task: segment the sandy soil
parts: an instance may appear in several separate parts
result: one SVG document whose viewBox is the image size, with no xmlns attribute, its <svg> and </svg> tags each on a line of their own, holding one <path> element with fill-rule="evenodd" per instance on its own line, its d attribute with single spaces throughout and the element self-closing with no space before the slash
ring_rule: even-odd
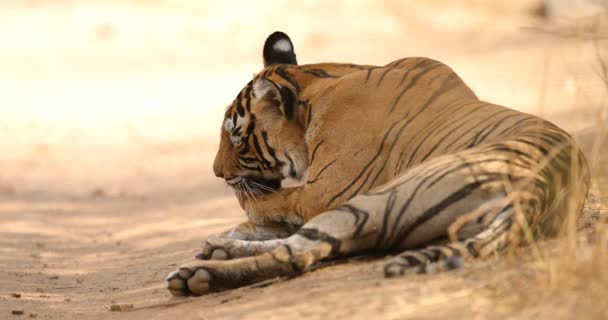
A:
<svg viewBox="0 0 608 320">
<path fill-rule="evenodd" d="M 538 1 L 512 1 L 513 5 L 489 5 L 484 1 L 443 2 L 375 1 L 289 4 L 236 2 L 179 1 L 40 2 L 0 2 L 0 70 L 0 264 L 0 320 L 35 316 L 41 319 L 274 319 L 297 318 L 328 319 L 376 318 L 381 319 L 484 318 L 572 318 L 584 311 L 589 318 L 608 318 L 608 305 L 598 298 L 606 281 L 573 281 L 564 287 L 525 250 L 518 257 L 489 259 L 452 273 L 391 279 L 382 278 L 382 259 L 351 259 L 290 279 L 196 298 L 174 299 L 164 288 L 163 277 L 181 262 L 192 258 L 202 240 L 244 219 L 231 192 L 210 172 L 223 107 L 260 67 L 261 44 L 268 33 L 281 28 L 292 35 L 301 62 L 334 61 L 382 64 L 403 56 L 429 56 L 449 63 L 482 98 L 545 117 L 573 133 L 583 146 L 594 166 L 594 185 L 587 213 L 592 218 L 608 206 L 608 155 L 600 150 L 608 149 L 606 92 L 596 54 L 608 55 L 606 40 L 593 41 L 596 34 L 606 34 L 606 20 L 586 5 L 574 9 L 555 4 L 545 20 L 533 15 Z M 110 312 L 109 304 L 133 304 L 133 311 Z M 577 272 L 594 263 L 581 254 Z M 24 315 L 10 315 L 13 310 L 24 310 Z"/>
</svg>

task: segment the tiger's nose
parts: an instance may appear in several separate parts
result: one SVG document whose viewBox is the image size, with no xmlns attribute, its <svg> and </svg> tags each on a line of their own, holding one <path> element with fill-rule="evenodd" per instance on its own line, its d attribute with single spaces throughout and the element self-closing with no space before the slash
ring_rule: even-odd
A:
<svg viewBox="0 0 608 320">
<path fill-rule="evenodd" d="M 220 178 L 224 178 L 224 175 L 222 171 L 220 170 L 214 170 L 214 172 L 215 176 Z"/>
</svg>

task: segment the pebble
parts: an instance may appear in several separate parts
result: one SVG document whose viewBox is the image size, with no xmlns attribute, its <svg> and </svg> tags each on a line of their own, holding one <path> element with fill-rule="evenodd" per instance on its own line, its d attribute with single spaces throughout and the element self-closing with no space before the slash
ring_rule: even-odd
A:
<svg viewBox="0 0 608 320">
<path fill-rule="evenodd" d="M 12 310 L 12 315 L 23 315 L 25 313 L 23 309 L 15 309 L 17 310 Z"/>
<path fill-rule="evenodd" d="M 106 193 L 104 189 L 100 188 L 96 188 L 92 190 L 90 196 L 94 198 L 104 198 L 106 195 Z"/>
<path fill-rule="evenodd" d="M 127 311 L 133 309 L 133 304 L 114 304 L 110 305 L 110 311 Z"/>
<path fill-rule="evenodd" d="M 15 298 L 20 298 L 22 297 L 22 293 L 18 292 L 14 293 L 12 293 L 11 296 Z"/>
</svg>

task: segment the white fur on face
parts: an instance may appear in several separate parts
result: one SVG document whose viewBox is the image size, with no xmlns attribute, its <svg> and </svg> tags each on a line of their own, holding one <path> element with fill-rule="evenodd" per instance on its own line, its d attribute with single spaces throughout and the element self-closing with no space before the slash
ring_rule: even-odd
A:
<svg viewBox="0 0 608 320">
<path fill-rule="evenodd" d="M 267 95 L 271 90 L 275 89 L 274 85 L 269 80 L 263 79 L 257 79 L 254 84 L 253 87 L 253 92 L 256 98 L 258 99 L 263 97 Z"/>
<path fill-rule="evenodd" d="M 291 52 L 293 49 L 289 40 L 285 39 L 281 39 L 274 43 L 273 48 L 274 50 L 284 52 Z"/>
<path fill-rule="evenodd" d="M 284 178 L 281 184 L 284 187 L 294 187 L 303 185 L 305 183 L 308 176 L 308 162 L 305 154 L 295 152 L 293 153 L 289 152 L 289 158 L 282 159 L 281 159 L 284 163 L 281 168 L 281 172 Z M 293 168 L 296 173 L 296 177 L 290 177 L 290 163 L 289 159 L 293 162 Z"/>
<path fill-rule="evenodd" d="M 224 124 L 224 129 L 229 132 L 234 128 L 234 124 L 232 120 L 233 119 L 226 119 L 225 123 Z"/>
<path fill-rule="evenodd" d="M 237 136 L 232 136 L 231 139 L 232 144 L 236 147 L 240 146 L 242 142 L 242 138 Z"/>
<path fill-rule="evenodd" d="M 234 146 L 238 146 L 242 143 L 242 139 L 240 136 L 236 136 L 232 135 L 232 131 L 235 127 L 240 126 L 242 126 L 243 121 L 244 123 L 244 118 L 240 117 L 237 117 L 237 123 L 235 124 L 232 119 L 227 119 L 224 123 L 224 129 L 229 133 L 231 137 L 231 141 Z"/>
<path fill-rule="evenodd" d="M 305 185 L 308 174 L 308 169 L 306 169 L 306 171 L 301 175 L 303 176 L 299 179 L 297 178 L 293 178 L 288 176 L 281 181 L 281 187 L 284 188 L 291 188 L 300 186 Z M 285 173 L 284 169 L 282 173 Z"/>
</svg>

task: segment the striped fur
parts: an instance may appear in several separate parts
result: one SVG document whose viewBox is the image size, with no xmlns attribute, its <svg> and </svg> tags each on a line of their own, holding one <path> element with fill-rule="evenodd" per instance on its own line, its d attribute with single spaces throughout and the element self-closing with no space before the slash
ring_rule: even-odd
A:
<svg viewBox="0 0 608 320">
<path fill-rule="evenodd" d="M 169 290 L 176 295 L 199 295 L 209 291 L 235 287 L 278 276 L 293 275 L 307 270 L 321 260 L 367 252 L 398 253 L 386 262 L 385 276 L 396 276 L 411 272 L 428 272 L 459 267 L 463 259 L 484 257 L 526 240 L 554 235 L 567 226 L 566 212 L 580 212 L 589 186 L 589 175 L 585 158 L 567 133 L 545 120 L 480 100 L 450 68 L 440 62 L 425 58 L 404 58 L 382 67 L 345 64 L 273 64 L 270 57 L 265 56 L 267 66 L 242 90 L 226 113 L 224 130 L 213 170 L 235 187 L 249 218 L 247 222 L 205 242 L 199 259 L 184 264 L 167 277 Z M 300 180 L 300 186 L 280 188 L 277 182 L 290 177 Z"/>
</svg>

